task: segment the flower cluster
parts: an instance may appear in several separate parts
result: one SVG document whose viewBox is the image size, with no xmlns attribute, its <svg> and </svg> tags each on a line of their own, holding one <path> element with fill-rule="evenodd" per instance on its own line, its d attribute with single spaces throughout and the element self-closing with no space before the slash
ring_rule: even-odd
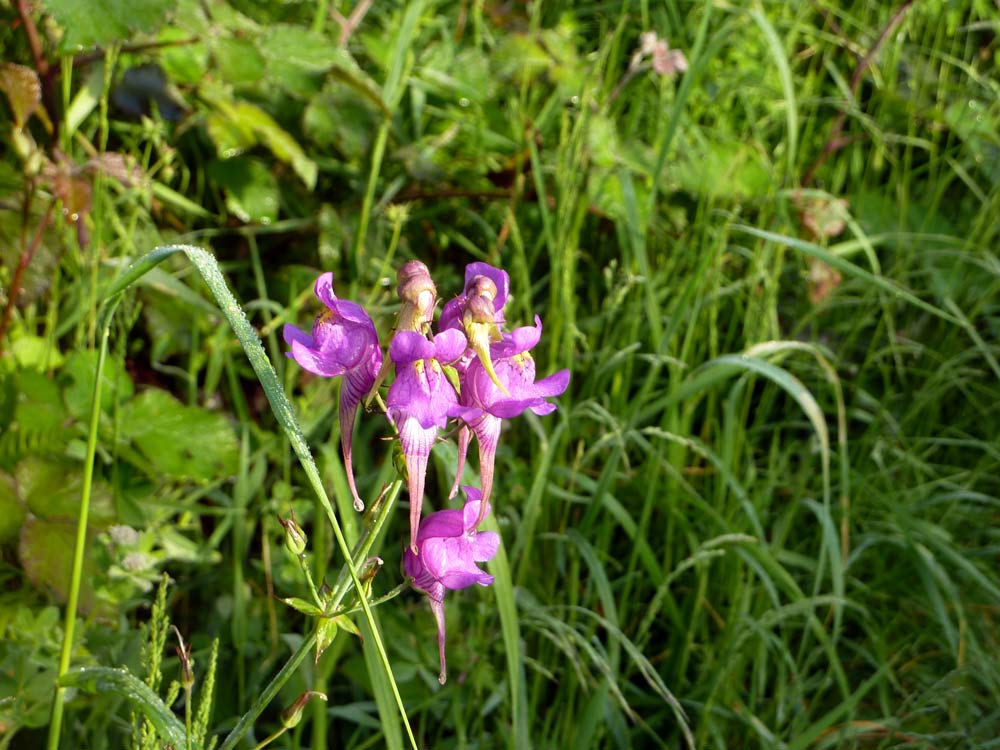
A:
<svg viewBox="0 0 1000 750">
<path fill-rule="evenodd" d="M 492 558 L 500 544 L 496 533 L 476 531 L 489 509 L 493 483 L 495 455 L 503 421 L 529 410 L 544 416 L 557 408 L 548 400 L 568 388 L 569 370 L 563 370 L 538 381 L 530 350 L 538 344 L 543 328 L 536 315 L 533 325 L 506 331 L 504 310 L 509 294 L 508 273 L 481 261 L 467 265 L 463 293 L 444 304 L 435 332 L 434 319 L 438 292 L 425 264 L 413 260 L 399 269 L 397 291 L 401 304 L 397 324 L 384 359 L 373 320 L 360 305 L 334 296 L 330 272 L 318 277 L 314 291 L 326 308 L 316 319 L 310 335 L 292 325 L 284 326 L 284 338 L 291 348 L 287 354 L 309 372 L 326 377 L 344 376 L 340 399 L 341 443 L 350 488 L 357 510 L 364 508 L 356 487 L 352 459 L 352 435 L 356 412 L 367 395 L 373 397 L 394 368 L 394 377 L 385 399 L 385 414 L 397 432 L 407 470 L 410 507 L 408 547 L 404 554 L 404 568 L 416 588 L 427 594 L 438 625 L 442 683 L 445 675 L 443 598 L 446 590 L 491 583 L 493 579 L 475 564 Z M 430 453 L 440 433 L 454 419 L 458 426 L 458 466 L 449 499 L 457 495 L 471 438 L 476 437 L 479 450 L 481 488 L 464 487 L 467 500 L 462 509 L 445 509 L 421 519 L 426 474 Z"/>
</svg>

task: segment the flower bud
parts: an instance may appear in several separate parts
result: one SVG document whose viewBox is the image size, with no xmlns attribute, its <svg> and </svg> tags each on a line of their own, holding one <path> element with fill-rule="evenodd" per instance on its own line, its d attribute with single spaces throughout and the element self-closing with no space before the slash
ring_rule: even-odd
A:
<svg viewBox="0 0 1000 750">
<path fill-rule="evenodd" d="M 286 730 L 294 728 L 300 723 L 304 707 L 312 696 L 316 696 L 326 702 L 327 696 L 321 692 L 313 691 L 306 691 L 290 706 L 281 712 L 281 719 L 282 725 Z"/>
<path fill-rule="evenodd" d="M 292 511 L 290 520 L 286 520 L 278 516 L 279 523 L 284 527 L 286 548 L 295 556 L 298 557 L 304 554 L 307 543 L 307 538 L 304 532 L 297 523 L 294 516 L 294 511 Z"/>
<path fill-rule="evenodd" d="M 179 644 L 175 649 L 179 659 L 181 667 L 181 677 L 180 681 L 182 686 L 186 691 L 190 691 L 195 683 L 195 679 L 193 673 L 193 663 L 191 659 L 191 652 L 190 645 L 185 644 L 180 632 L 175 626 L 171 626 L 178 640 Z"/>
<path fill-rule="evenodd" d="M 436 287 L 425 264 L 414 259 L 401 267 L 397 273 L 397 294 L 402 302 L 398 330 L 422 331 L 433 321 L 433 313 L 436 302 Z"/>
</svg>

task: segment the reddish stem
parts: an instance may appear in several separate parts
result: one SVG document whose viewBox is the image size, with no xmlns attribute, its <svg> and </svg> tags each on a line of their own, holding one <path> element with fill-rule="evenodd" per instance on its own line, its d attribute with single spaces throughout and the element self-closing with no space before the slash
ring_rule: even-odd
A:
<svg viewBox="0 0 1000 750">
<path fill-rule="evenodd" d="M 54 202 L 50 202 L 45 214 L 29 247 L 23 249 L 12 279 L 7 301 L 0 324 L 0 354 L 2 354 L 6 334 L 13 311 L 21 289 L 21 284 L 24 273 L 41 243 L 42 237 L 51 217 Z"/>
<path fill-rule="evenodd" d="M 870 50 L 858 63 L 852 75 L 849 88 L 852 96 L 856 93 L 865 71 L 870 67 L 885 41 L 902 20 L 905 14 L 913 4 L 914 0 L 906 0 L 897 10 L 887 24 Z M 848 111 L 846 107 L 838 113 L 834 121 L 830 135 L 819 156 L 807 171 L 802 181 L 802 186 L 807 186 L 812 183 L 818 170 L 832 154 L 855 139 L 845 138 L 841 135 Z"/>
</svg>

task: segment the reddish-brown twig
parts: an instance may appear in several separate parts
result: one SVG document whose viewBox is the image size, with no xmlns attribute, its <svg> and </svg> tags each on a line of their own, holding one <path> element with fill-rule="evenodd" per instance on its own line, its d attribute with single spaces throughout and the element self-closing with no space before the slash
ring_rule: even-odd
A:
<svg viewBox="0 0 1000 750">
<path fill-rule="evenodd" d="M 866 55 L 860 59 L 852 75 L 849 86 L 851 97 L 855 95 L 866 70 L 870 67 L 885 41 L 903 19 L 906 13 L 913 4 L 915 0 L 906 0 L 896 11 L 880 34 L 875 43 Z M 830 134 L 819 156 L 807 171 L 802 181 L 803 186 L 809 186 L 813 181 L 818 170 L 831 155 L 854 140 L 853 138 L 846 138 L 841 135 L 850 104 L 849 100 L 835 118 Z"/>
<path fill-rule="evenodd" d="M 30 246 L 23 248 L 17 267 L 12 278 L 7 301 L 0 324 L 0 354 L 2 354 L 6 333 L 20 290 L 23 275 L 30 263 L 41 242 L 45 230 L 50 220 L 55 201 L 51 201 L 32 241 Z"/>
</svg>

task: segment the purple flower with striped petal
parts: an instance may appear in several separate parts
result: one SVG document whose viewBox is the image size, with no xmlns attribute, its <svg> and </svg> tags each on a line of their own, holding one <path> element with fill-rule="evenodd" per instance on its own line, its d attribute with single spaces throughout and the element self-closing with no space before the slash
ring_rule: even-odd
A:
<svg viewBox="0 0 1000 750">
<path fill-rule="evenodd" d="M 476 359 L 470 364 L 461 381 L 461 404 L 454 412 L 463 422 L 458 435 L 458 466 L 455 483 L 449 497 L 456 495 L 472 434 L 476 436 L 479 446 L 481 484 L 484 503 L 488 503 L 491 493 L 494 473 L 495 453 L 503 419 L 508 419 L 519 415 L 528 409 L 539 415 L 550 414 L 557 406 L 546 399 L 562 394 L 568 386 L 571 372 L 565 369 L 536 382 L 535 362 L 529 351 L 540 341 L 542 326 L 539 317 L 535 315 L 535 326 L 518 327 L 512 333 L 503 335 L 502 341 L 490 347 L 496 376 L 505 388 L 506 394 L 492 379 L 480 359 Z"/>
<path fill-rule="evenodd" d="M 290 324 L 283 327 L 284 340 L 292 347 L 287 355 L 309 372 L 325 377 L 343 376 L 339 407 L 341 442 L 347 476 L 356 509 L 360 511 L 365 508 L 356 488 L 352 464 L 352 436 L 357 407 L 374 382 L 382 362 L 377 333 L 371 318 L 361 306 L 353 302 L 337 298 L 333 291 L 333 275 L 325 272 L 315 281 L 314 292 L 327 308 L 316 319 L 310 335 Z"/>
<path fill-rule="evenodd" d="M 444 685 L 446 678 L 446 662 L 445 651 L 446 633 L 443 601 L 446 591 L 466 588 L 476 584 L 486 586 L 494 582 L 494 577 L 480 569 L 476 563 L 490 561 L 499 549 L 500 537 L 495 531 L 477 532 L 478 523 L 489 511 L 489 505 L 481 499 L 480 492 L 472 487 L 463 487 L 468 499 L 462 509 L 446 509 L 430 514 L 420 525 L 416 540 L 417 550 L 405 549 L 403 564 L 406 575 L 412 578 L 414 587 L 426 594 L 437 623 L 440 667 L 439 682 Z"/>
<path fill-rule="evenodd" d="M 399 433 L 403 455 L 407 466 L 410 503 L 410 547 L 415 553 L 428 459 L 439 429 L 444 427 L 458 404 L 457 393 L 441 367 L 460 358 L 466 349 L 467 342 L 461 331 L 453 329 L 441 332 L 431 341 L 415 331 L 398 331 L 391 343 L 389 355 L 396 368 L 396 378 L 389 390 L 386 401 L 387 415 Z"/>
</svg>

